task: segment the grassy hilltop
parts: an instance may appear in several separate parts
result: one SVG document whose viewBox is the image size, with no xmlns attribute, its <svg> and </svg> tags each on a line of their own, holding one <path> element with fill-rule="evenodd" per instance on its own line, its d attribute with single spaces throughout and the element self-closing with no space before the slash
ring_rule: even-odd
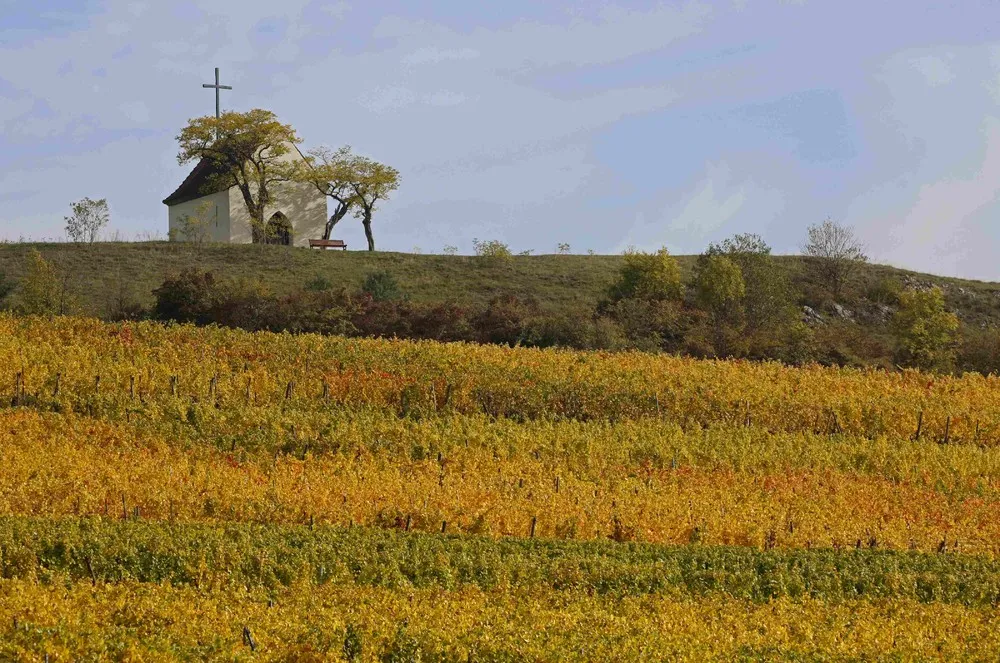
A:
<svg viewBox="0 0 1000 663">
<path fill-rule="evenodd" d="M 191 266 L 212 271 L 219 277 L 261 280 L 276 294 L 290 293 L 320 275 L 337 286 L 356 289 L 368 273 L 384 270 L 393 274 L 414 303 L 452 301 L 464 304 L 484 304 L 500 293 L 535 298 L 543 309 L 555 313 L 592 311 L 615 277 L 623 259 L 617 255 L 557 255 L 515 256 L 507 264 L 485 266 L 474 257 L 357 251 L 324 251 L 274 246 L 145 242 L 139 243 L 51 244 L 0 244 L 0 269 L 15 279 L 22 277 L 27 252 L 35 247 L 67 276 L 72 290 L 85 314 L 102 315 L 110 299 L 125 290 L 130 298 L 147 306 L 153 301 L 152 292 L 167 277 Z M 979 327 L 1000 324 L 1000 284 L 921 274 L 882 265 L 864 266 L 845 305 L 865 310 L 875 303 L 869 295 L 888 277 L 905 284 L 942 286 L 948 303 L 964 322 Z M 797 304 L 822 309 L 829 306 L 805 272 L 801 257 L 780 255 L 777 262 L 789 272 Z M 689 280 L 695 261 L 695 256 L 678 256 L 685 282 Z M 864 315 L 857 321 L 866 324 Z"/>
</svg>

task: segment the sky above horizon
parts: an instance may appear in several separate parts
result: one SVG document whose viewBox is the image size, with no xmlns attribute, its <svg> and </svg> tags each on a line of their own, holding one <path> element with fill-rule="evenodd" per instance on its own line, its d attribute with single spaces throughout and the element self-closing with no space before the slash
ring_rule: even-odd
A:
<svg viewBox="0 0 1000 663">
<path fill-rule="evenodd" d="M 1000 281 L 1000 35 L 1000 3 L 978 0 L 947 3 L 922 1 L 730 0 L 715 2 L 506 2 L 502 3 L 305 0 L 223 2 L 206 0 L 0 0 L 0 239 L 60 239 L 72 200 L 107 197 L 112 211 L 110 231 L 131 238 L 166 236 L 167 210 L 161 202 L 190 170 L 177 164 L 175 136 L 190 117 L 214 113 L 213 67 L 221 67 L 224 110 L 270 109 L 297 129 L 306 147 L 346 145 L 401 170 L 402 186 L 374 217 L 379 249 L 435 253 L 450 244 L 469 254 L 474 238 L 503 240 L 515 251 L 554 252 L 558 243 L 570 243 L 573 252 L 617 253 L 629 246 L 690 254 L 737 232 L 758 233 L 779 253 L 797 253 L 808 225 L 829 218 L 854 226 L 873 260 L 926 272 Z M 353 248 L 365 246 L 360 222 L 345 218 L 334 232 Z"/>
</svg>

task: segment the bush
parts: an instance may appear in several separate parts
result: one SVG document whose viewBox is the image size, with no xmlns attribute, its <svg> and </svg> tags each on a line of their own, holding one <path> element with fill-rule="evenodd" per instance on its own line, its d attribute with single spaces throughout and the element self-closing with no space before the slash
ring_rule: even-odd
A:
<svg viewBox="0 0 1000 663">
<path fill-rule="evenodd" d="M 535 347 L 561 347 L 579 349 L 619 350 L 627 347 L 627 341 L 621 328 L 615 321 L 609 318 L 572 314 L 538 316 L 526 322 L 522 344 Z"/>
<path fill-rule="evenodd" d="M 25 275 L 22 281 L 17 308 L 19 312 L 30 315 L 49 315 L 66 313 L 70 307 L 68 292 L 53 264 L 45 260 L 37 249 L 31 249 L 28 255 Z"/>
<path fill-rule="evenodd" d="M 905 291 L 900 296 L 900 308 L 894 316 L 892 325 L 899 359 L 902 363 L 924 369 L 949 369 L 954 362 L 959 322 L 957 316 L 946 310 L 943 293 L 938 287 L 922 291 Z"/>
<path fill-rule="evenodd" d="M 633 298 L 619 300 L 613 304 L 608 304 L 602 307 L 601 313 L 617 323 L 628 346 L 645 351 L 655 351 L 671 348 L 682 336 L 682 311 L 679 302 L 649 300 Z"/>
<path fill-rule="evenodd" d="M 532 300 L 522 300 L 513 295 L 504 295 L 495 298 L 490 301 L 486 308 L 473 318 L 472 323 L 477 342 L 486 343 L 504 344 L 513 346 L 518 344 L 522 341 L 527 320 L 538 313 L 537 303 Z"/>
<path fill-rule="evenodd" d="M 479 258 L 481 263 L 494 266 L 509 263 L 512 259 L 513 255 L 508 245 L 498 240 L 482 240 L 474 239 L 473 244 L 475 255 Z"/>
<path fill-rule="evenodd" d="M 624 255 L 624 263 L 620 271 L 618 280 L 611 286 L 608 295 L 612 303 L 625 299 L 640 299 L 654 301 L 676 301 L 682 299 L 683 291 L 678 264 L 664 247 L 654 253 L 645 253 L 629 249 Z"/>
<path fill-rule="evenodd" d="M 398 282 L 392 274 L 386 271 L 379 271 L 367 275 L 362 285 L 361 292 L 368 295 L 376 302 L 393 301 L 405 299 L 405 297 Z"/>
<path fill-rule="evenodd" d="M 985 329 L 978 329 L 966 327 L 962 330 L 960 343 L 957 353 L 957 365 L 960 370 L 967 371 L 977 371 L 984 374 L 1000 375 L 1000 330 L 995 328 Z"/>
<path fill-rule="evenodd" d="M 443 303 L 415 309 L 409 326 L 411 334 L 416 338 L 443 341 L 466 341 L 475 339 L 475 333 L 469 320 L 469 313 L 467 309 L 455 303 Z"/>
<path fill-rule="evenodd" d="M 7 276 L 5 272 L 0 272 L 0 308 L 4 307 L 8 297 L 17 289 L 17 282 Z"/>
<path fill-rule="evenodd" d="M 886 306 L 897 306 L 900 301 L 900 297 L 904 289 L 903 285 L 897 278 L 889 276 L 880 278 L 867 286 L 865 293 L 866 298 L 873 303 Z"/>
<path fill-rule="evenodd" d="M 166 279 L 153 293 L 156 300 L 153 309 L 153 314 L 157 319 L 206 324 L 214 321 L 211 314 L 215 295 L 216 280 L 212 272 L 189 268 L 177 275 Z"/>
<path fill-rule="evenodd" d="M 322 275 L 316 275 L 313 279 L 306 283 L 305 287 L 305 291 L 320 292 L 334 289 L 334 283 L 324 276 Z"/>
</svg>

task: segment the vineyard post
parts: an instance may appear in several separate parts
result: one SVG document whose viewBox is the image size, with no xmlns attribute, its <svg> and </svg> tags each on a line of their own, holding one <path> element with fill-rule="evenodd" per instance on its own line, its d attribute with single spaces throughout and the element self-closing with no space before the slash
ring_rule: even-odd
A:
<svg viewBox="0 0 1000 663">
<path fill-rule="evenodd" d="M 410 514 L 408 514 L 406 519 L 404 531 L 409 532 L 412 524 L 412 518 Z"/>
<path fill-rule="evenodd" d="M 289 400 L 292 398 L 295 382 L 293 381 L 289 381 L 286 387 L 285 394 L 285 400 Z"/>
<path fill-rule="evenodd" d="M 101 378 L 99 374 L 95 376 L 95 382 L 94 391 L 95 395 L 99 393 Z"/>
<path fill-rule="evenodd" d="M 444 402 L 442 408 L 443 409 L 448 407 L 452 394 L 453 385 L 449 382 L 446 387 Z"/>
<path fill-rule="evenodd" d="M 329 385 L 325 379 L 323 379 L 322 384 L 322 395 L 321 397 L 323 401 L 328 401 L 330 396 L 330 392 Z"/>
<path fill-rule="evenodd" d="M 214 375 L 210 380 L 209 385 L 209 398 L 214 399 L 216 395 L 217 388 L 217 384 L 218 376 Z"/>
<path fill-rule="evenodd" d="M 126 502 L 126 498 L 123 492 L 121 497 L 122 505 L 123 520 L 128 520 L 128 514 Z"/>
<path fill-rule="evenodd" d="M 529 538 L 534 538 L 535 536 L 537 521 L 537 516 L 532 516 L 530 525 Z"/>
<path fill-rule="evenodd" d="M 242 633 L 243 639 L 244 644 L 250 648 L 252 652 L 256 651 L 257 645 L 248 626 L 244 625 Z"/>
<path fill-rule="evenodd" d="M 441 534 L 445 534 L 447 525 L 447 521 L 443 519 L 441 529 Z"/>
<path fill-rule="evenodd" d="M 950 422 L 951 418 L 949 414 L 946 418 L 945 430 L 943 443 L 948 445 L 950 438 Z"/>
<path fill-rule="evenodd" d="M 170 375 L 170 396 L 177 396 L 177 385 L 178 379 L 176 375 Z"/>
<path fill-rule="evenodd" d="M 130 400 L 135 400 L 135 375 L 130 376 L 129 393 Z"/>
<path fill-rule="evenodd" d="M 919 441 L 921 436 L 923 415 L 923 409 L 918 414 L 918 418 L 917 427 L 916 431 L 914 435 L 914 440 Z"/>
</svg>

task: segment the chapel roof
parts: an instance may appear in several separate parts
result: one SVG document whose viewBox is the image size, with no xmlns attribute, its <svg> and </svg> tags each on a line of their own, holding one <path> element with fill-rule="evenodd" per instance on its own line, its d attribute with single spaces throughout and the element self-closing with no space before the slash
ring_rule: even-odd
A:
<svg viewBox="0 0 1000 663">
<path fill-rule="evenodd" d="M 216 161 L 209 159 L 201 159 L 175 191 L 162 201 L 165 205 L 172 206 L 224 190 L 229 187 L 223 187 L 205 188 L 206 183 L 209 179 L 223 172 Z"/>
</svg>

